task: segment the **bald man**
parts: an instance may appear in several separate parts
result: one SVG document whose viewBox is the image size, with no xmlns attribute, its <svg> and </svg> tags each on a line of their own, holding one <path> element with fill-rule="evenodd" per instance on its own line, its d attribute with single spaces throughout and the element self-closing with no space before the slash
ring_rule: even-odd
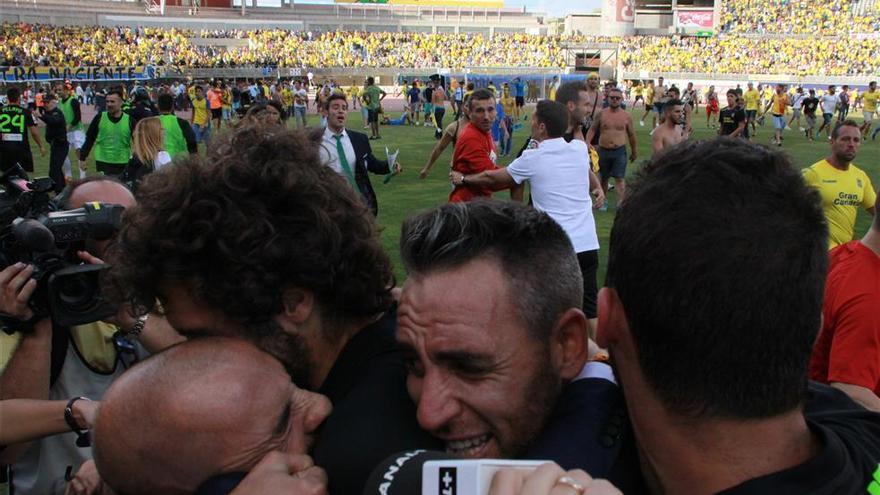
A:
<svg viewBox="0 0 880 495">
<path fill-rule="evenodd" d="M 331 411 L 328 398 L 296 387 L 278 360 L 242 340 L 208 337 L 183 343 L 138 364 L 117 380 L 106 393 L 97 417 L 94 433 L 94 459 L 103 481 L 118 493 L 128 495 L 163 493 L 168 495 L 193 493 L 206 480 L 220 474 L 250 471 L 271 453 L 277 451 L 294 456 L 289 464 L 288 493 L 325 493 L 327 477 L 304 455 L 311 443 L 311 434 Z M 248 476 L 242 484 L 254 482 Z"/>
</svg>

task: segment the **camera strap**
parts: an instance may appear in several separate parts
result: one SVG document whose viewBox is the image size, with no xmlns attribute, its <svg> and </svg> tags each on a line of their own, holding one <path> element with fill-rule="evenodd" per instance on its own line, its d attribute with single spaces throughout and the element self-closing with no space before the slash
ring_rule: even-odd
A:
<svg viewBox="0 0 880 495">
<path fill-rule="evenodd" d="M 69 344 L 70 335 L 68 328 L 60 327 L 53 323 L 52 342 L 50 368 L 50 387 L 54 384 L 60 375 L 62 369 L 66 358 L 66 354 Z"/>
</svg>

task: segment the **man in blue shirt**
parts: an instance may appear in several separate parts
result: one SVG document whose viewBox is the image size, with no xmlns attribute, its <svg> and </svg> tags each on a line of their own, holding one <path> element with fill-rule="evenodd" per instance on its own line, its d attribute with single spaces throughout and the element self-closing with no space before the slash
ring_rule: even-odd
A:
<svg viewBox="0 0 880 495">
<path fill-rule="evenodd" d="M 520 77 L 514 78 L 515 104 L 515 118 L 519 120 L 525 101 L 525 84 Z"/>
<path fill-rule="evenodd" d="M 421 113 L 421 91 L 418 86 L 418 81 L 414 80 L 412 85 L 407 92 L 407 98 L 409 99 L 410 119 L 411 125 L 418 125 L 418 118 Z"/>
</svg>

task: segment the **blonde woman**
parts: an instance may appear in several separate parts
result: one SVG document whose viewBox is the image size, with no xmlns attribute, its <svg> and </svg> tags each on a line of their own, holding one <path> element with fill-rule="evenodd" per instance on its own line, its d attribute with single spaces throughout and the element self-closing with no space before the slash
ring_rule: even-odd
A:
<svg viewBox="0 0 880 495">
<path fill-rule="evenodd" d="M 140 120 L 135 127 L 131 139 L 132 156 L 120 179 L 134 190 L 144 176 L 163 167 L 171 162 L 171 157 L 164 149 L 164 132 L 159 117 L 149 117 Z"/>
</svg>

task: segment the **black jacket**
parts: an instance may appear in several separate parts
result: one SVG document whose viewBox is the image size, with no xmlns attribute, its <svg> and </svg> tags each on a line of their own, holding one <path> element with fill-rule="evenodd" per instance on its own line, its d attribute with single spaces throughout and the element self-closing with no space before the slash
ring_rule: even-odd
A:
<svg viewBox="0 0 880 495">
<path fill-rule="evenodd" d="M 47 142 L 52 143 L 67 143 L 67 128 L 64 115 L 58 108 L 51 111 L 44 111 L 39 114 L 39 118 L 46 123 L 45 137 Z"/>
<path fill-rule="evenodd" d="M 355 163 L 355 179 L 360 193 L 366 203 L 373 212 L 374 216 L 378 214 L 378 205 L 376 195 L 370 181 L 368 173 L 381 174 L 387 174 L 391 172 L 389 165 L 387 160 L 380 160 L 373 156 L 372 150 L 367 135 L 350 129 L 345 129 L 348 135 L 355 153 L 356 158 Z"/>
</svg>

